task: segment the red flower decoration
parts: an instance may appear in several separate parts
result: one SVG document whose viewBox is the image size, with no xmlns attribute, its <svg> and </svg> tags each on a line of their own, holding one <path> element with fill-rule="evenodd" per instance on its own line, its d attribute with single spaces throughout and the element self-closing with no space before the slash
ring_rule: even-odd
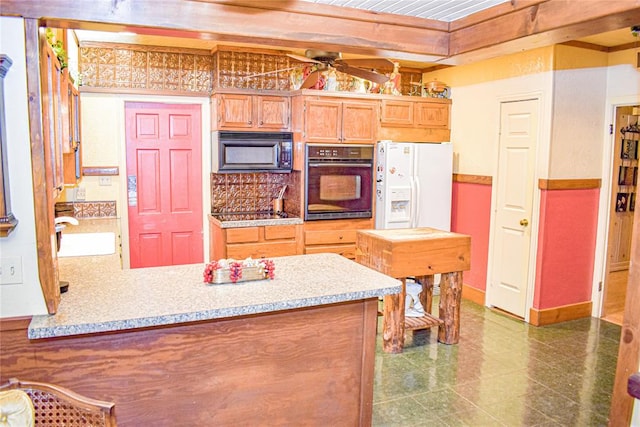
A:
<svg viewBox="0 0 640 427">
<path fill-rule="evenodd" d="M 259 262 L 263 264 L 265 271 L 269 279 L 273 280 L 275 276 L 275 264 L 272 260 L 264 259 Z"/>
<path fill-rule="evenodd" d="M 242 265 L 241 263 L 236 261 L 237 262 L 233 262 L 229 265 L 230 273 L 230 279 L 232 283 L 236 283 L 238 280 L 242 278 Z"/>
<path fill-rule="evenodd" d="M 215 271 L 221 268 L 218 262 L 214 260 L 215 261 L 213 261 L 206 265 L 203 274 L 205 284 L 206 283 L 211 283 L 213 280 L 214 271 Z"/>
</svg>

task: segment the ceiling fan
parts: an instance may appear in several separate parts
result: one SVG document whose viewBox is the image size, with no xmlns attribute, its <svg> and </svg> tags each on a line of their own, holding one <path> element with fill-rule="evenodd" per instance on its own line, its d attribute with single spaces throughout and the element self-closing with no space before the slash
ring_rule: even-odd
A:
<svg viewBox="0 0 640 427">
<path fill-rule="evenodd" d="M 306 89 L 314 87 L 320 79 L 323 72 L 332 68 L 340 72 L 371 81 L 380 85 L 384 84 L 389 80 L 388 76 L 372 70 L 391 71 L 395 64 L 390 60 L 383 58 L 343 59 L 341 53 L 309 49 L 305 51 L 305 56 L 290 54 L 286 56 L 306 64 L 316 64 L 315 70 L 310 73 L 301 84 L 300 89 Z M 301 68 L 299 65 L 294 67 L 245 76 L 245 78 L 249 78 Z"/>
<path fill-rule="evenodd" d="M 305 53 L 305 57 L 292 54 L 287 54 L 290 58 L 306 63 L 312 63 L 317 64 L 316 69 L 307 76 L 300 88 L 307 89 L 315 86 L 321 77 L 322 72 L 332 68 L 340 72 L 355 76 L 382 85 L 388 81 L 389 77 L 372 70 L 392 70 L 394 66 L 393 62 L 384 58 L 342 59 L 342 53 L 308 49 Z"/>
</svg>

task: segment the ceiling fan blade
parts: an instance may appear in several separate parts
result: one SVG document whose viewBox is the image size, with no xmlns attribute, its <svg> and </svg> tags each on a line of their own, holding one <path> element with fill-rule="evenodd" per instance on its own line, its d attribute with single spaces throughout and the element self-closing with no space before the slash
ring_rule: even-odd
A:
<svg viewBox="0 0 640 427">
<path fill-rule="evenodd" d="M 300 89 L 308 89 L 316 85 L 316 83 L 320 80 L 321 72 L 317 70 L 309 74 L 305 80 L 300 87 Z"/>
<path fill-rule="evenodd" d="M 292 54 L 286 54 L 287 56 L 291 58 L 302 62 L 311 63 L 321 63 L 323 62 L 319 61 L 313 59 L 298 55 Z"/>
<path fill-rule="evenodd" d="M 262 76 L 272 74 L 288 71 L 301 68 L 303 67 L 302 65 L 298 65 L 298 66 L 275 70 L 271 71 L 244 76 L 243 78 L 250 78 Z"/>
<path fill-rule="evenodd" d="M 356 58 L 352 59 L 342 59 L 338 61 L 344 64 L 350 66 L 362 68 L 375 69 L 387 69 L 392 70 L 394 66 L 393 61 L 383 58 Z"/>
<path fill-rule="evenodd" d="M 378 84 L 382 84 L 386 83 L 390 79 L 387 76 L 371 71 L 349 66 L 344 64 L 340 64 L 335 67 L 339 72 L 345 73 L 371 81 Z"/>
</svg>

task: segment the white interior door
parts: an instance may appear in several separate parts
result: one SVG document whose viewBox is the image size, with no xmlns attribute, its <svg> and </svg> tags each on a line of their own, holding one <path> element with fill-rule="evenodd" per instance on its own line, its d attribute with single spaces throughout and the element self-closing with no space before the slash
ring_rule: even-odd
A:
<svg viewBox="0 0 640 427">
<path fill-rule="evenodd" d="M 524 318 L 526 310 L 529 269 L 529 260 L 531 240 L 531 229 L 536 152 L 538 129 L 538 100 L 515 101 L 501 103 L 500 132 L 495 221 L 489 289 L 487 293 L 487 304 Z"/>
</svg>

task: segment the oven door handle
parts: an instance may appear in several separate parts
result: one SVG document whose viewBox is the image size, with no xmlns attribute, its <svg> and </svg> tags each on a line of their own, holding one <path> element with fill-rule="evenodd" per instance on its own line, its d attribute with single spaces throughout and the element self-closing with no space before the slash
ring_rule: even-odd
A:
<svg viewBox="0 0 640 427">
<path fill-rule="evenodd" d="M 357 167 L 370 168 L 374 165 L 371 163 L 317 163 L 309 163 L 308 166 L 311 167 Z"/>
</svg>

